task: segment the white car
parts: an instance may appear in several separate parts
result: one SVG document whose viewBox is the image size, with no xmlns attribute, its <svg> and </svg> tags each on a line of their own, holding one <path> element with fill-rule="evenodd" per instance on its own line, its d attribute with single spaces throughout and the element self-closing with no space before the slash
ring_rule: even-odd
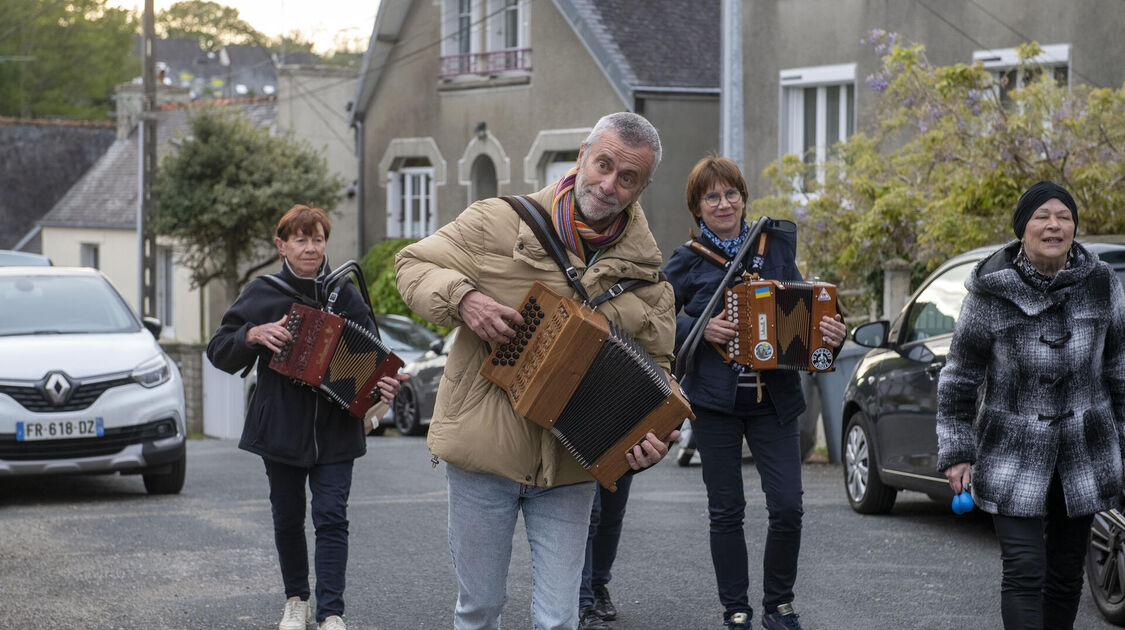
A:
<svg viewBox="0 0 1125 630">
<path fill-rule="evenodd" d="M 141 474 L 149 494 L 175 494 L 183 488 L 186 467 L 184 386 L 177 367 L 156 342 L 160 321 L 146 317 L 143 324 L 105 277 L 94 269 L 50 267 L 0 267 L 0 477 L 76 473 L 104 473 Z"/>
</svg>

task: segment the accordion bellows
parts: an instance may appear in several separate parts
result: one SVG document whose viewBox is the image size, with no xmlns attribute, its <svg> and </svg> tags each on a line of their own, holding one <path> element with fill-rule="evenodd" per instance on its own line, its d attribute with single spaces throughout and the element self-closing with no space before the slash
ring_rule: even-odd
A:
<svg viewBox="0 0 1125 630">
<path fill-rule="evenodd" d="M 520 310 L 524 321 L 511 342 L 496 347 L 480 371 L 484 377 L 504 389 L 516 412 L 552 433 L 602 486 L 615 491 L 615 483 L 629 468 L 625 455 L 650 432 L 663 440 L 687 418 L 695 418 L 677 382 L 669 380 L 664 370 L 628 335 L 605 316 L 536 282 L 528 293 Z"/>
<path fill-rule="evenodd" d="M 358 418 L 363 418 L 368 409 L 380 400 L 378 394 L 371 396 L 380 377 L 394 375 L 403 365 L 403 361 L 386 347 L 376 335 L 358 324 L 334 314 L 312 308 L 295 302 L 289 311 L 286 326 L 293 338 L 276 353 L 269 363 L 270 368 L 299 382 L 314 387 L 335 403 Z"/>
<path fill-rule="evenodd" d="M 825 342 L 818 324 L 824 316 L 833 317 L 837 314 L 835 286 L 827 283 L 783 282 L 768 280 L 752 280 L 737 284 L 726 291 L 725 315 L 727 320 L 737 324 L 738 330 L 735 339 L 724 345 L 713 344 L 725 362 L 738 364 L 755 371 L 782 369 L 817 372 L 832 371 L 834 367 L 834 354 Z"/>
</svg>

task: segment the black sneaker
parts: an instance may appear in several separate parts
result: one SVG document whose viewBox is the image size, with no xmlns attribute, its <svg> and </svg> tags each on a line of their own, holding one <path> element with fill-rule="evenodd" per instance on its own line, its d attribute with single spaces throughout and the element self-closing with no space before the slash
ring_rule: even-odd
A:
<svg viewBox="0 0 1125 630">
<path fill-rule="evenodd" d="M 730 618 L 724 624 L 728 630 L 751 630 L 751 614 L 745 612 L 733 613 Z"/>
<path fill-rule="evenodd" d="M 593 607 L 581 610 L 578 625 L 578 630 L 611 630 L 607 622 L 597 615 Z"/>
<path fill-rule="evenodd" d="M 610 598 L 607 588 L 603 585 L 599 586 L 594 586 L 593 589 L 595 600 L 593 608 L 596 614 L 603 619 L 608 621 L 615 620 L 617 615 L 617 610 Z"/>
<path fill-rule="evenodd" d="M 790 603 L 778 605 L 777 611 L 773 613 L 763 614 L 762 625 L 766 630 L 803 630 L 798 620 L 799 615 L 794 610 Z"/>
</svg>

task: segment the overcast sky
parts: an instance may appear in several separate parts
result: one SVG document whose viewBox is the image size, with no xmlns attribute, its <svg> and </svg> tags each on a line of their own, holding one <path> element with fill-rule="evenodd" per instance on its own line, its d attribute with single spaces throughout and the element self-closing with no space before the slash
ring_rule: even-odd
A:
<svg viewBox="0 0 1125 630">
<path fill-rule="evenodd" d="M 323 53 L 336 47 L 334 43 L 339 34 L 360 42 L 352 47 L 353 51 L 362 52 L 370 35 L 378 7 L 378 0 L 216 0 L 220 4 L 237 9 L 241 18 L 257 30 L 271 37 L 296 30 L 300 32 L 303 39 L 312 41 L 316 52 Z M 107 5 L 135 10 L 139 13 L 143 10 L 144 0 L 108 0 Z M 155 11 L 168 8 L 176 0 L 154 0 Z"/>
</svg>

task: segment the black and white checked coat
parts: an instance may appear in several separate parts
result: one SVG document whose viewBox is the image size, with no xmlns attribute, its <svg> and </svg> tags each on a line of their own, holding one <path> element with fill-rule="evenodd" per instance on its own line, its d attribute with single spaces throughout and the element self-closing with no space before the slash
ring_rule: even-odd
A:
<svg viewBox="0 0 1125 630">
<path fill-rule="evenodd" d="M 1026 283 L 1012 265 L 1020 243 L 1013 242 L 977 265 L 965 284 L 969 292 L 962 306 L 945 367 L 940 373 L 937 397 L 938 469 L 943 470 L 957 463 L 972 462 L 973 492 L 977 505 L 987 512 L 1020 517 L 1045 516 L 1045 500 L 1052 475 L 1057 468 L 1071 518 L 1118 506 L 1122 486 L 1122 460 L 1125 441 L 1125 292 L 1111 269 L 1076 242 L 1072 266 L 1059 272 L 1045 292 Z"/>
</svg>

